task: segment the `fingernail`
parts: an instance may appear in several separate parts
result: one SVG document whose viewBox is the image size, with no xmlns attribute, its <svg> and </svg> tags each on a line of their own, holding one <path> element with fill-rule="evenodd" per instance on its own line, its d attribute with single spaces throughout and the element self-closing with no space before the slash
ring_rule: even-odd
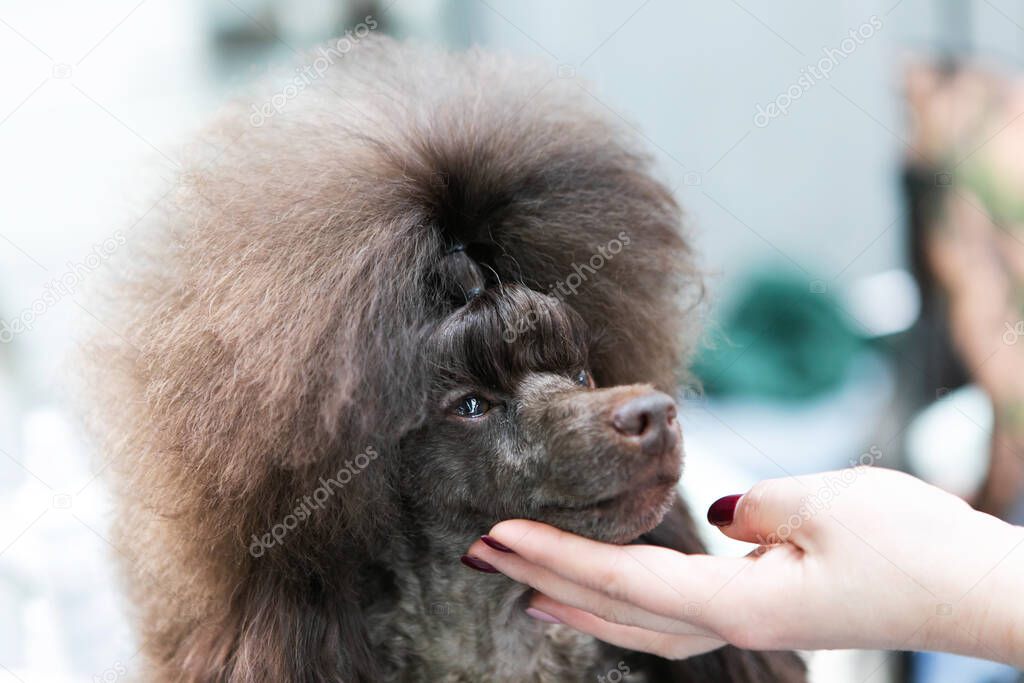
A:
<svg viewBox="0 0 1024 683">
<path fill-rule="evenodd" d="M 535 619 L 544 622 L 554 624 L 561 624 L 562 622 L 555 617 L 534 607 L 529 607 L 525 609 L 526 614 Z"/>
<path fill-rule="evenodd" d="M 707 518 L 710 523 L 718 527 L 722 527 L 730 525 L 733 521 L 736 505 L 742 494 L 735 494 L 720 498 L 713 503 L 709 508 L 707 514 Z"/>
<path fill-rule="evenodd" d="M 489 535 L 483 535 L 480 540 L 493 549 L 505 553 L 514 553 L 514 551 L 510 548 L 501 543 Z"/>
<path fill-rule="evenodd" d="M 500 572 L 490 564 L 478 558 L 466 555 L 464 555 L 459 559 L 465 566 L 481 572 L 494 574 Z"/>
</svg>

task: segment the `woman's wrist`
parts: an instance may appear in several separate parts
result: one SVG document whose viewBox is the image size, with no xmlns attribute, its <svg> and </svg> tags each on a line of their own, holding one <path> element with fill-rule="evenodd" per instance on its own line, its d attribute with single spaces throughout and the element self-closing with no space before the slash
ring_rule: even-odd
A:
<svg viewBox="0 0 1024 683">
<path fill-rule="evenodd" d="M 1021 579 L 1024 575 L 1024 528 L 1011 525 L 984 513 L 973 511 L 969 522 L 960 532 L 949 534 L 950 561 L 947 565 L 949 572 L 948 593 L 940 595 L 932 617 L 922 630 L 917 649 L 952 652 L 1024 666 L 1024 597 L 1021 590 Z"/>
<path fill-rule="evenodd" d="M 980 580 L 977 586 L 967 597 L 968 601 L 977 592 L 976 599 L 982 607 L 982 632 L 975 655 L 985 658 L 996 658 L 1024 669 L 1024 593 L 1021 582 L 1024 578 L 1024 527 L 1011 525 L 988 515 L 983 515 L 992 524 L 998 528 L 1004 553 L 989 575 Z"/>
</svg>

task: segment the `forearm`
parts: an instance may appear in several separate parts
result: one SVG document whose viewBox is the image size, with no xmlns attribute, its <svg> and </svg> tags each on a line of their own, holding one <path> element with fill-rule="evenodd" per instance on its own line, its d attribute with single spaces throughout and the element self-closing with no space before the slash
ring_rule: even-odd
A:
<svg viewBox="0 0 1024 683">
<path fill-rule="evenodd" d="M 975 532 L 970 537 L 960 538 L 956 535 L 949 537 L 952 557 L 951 568 L 978 559 L 978 563 L 973 572 L 957 572 L 950 599 L 936 606 L 936 615 L 922 632 L 921 649 L 946 651 L 1004 662 L 1024 668 L 1024 528 L 1011 525 L 983 513 L 973 513 L 976 517 L 970 528 Z"/>
</svg>

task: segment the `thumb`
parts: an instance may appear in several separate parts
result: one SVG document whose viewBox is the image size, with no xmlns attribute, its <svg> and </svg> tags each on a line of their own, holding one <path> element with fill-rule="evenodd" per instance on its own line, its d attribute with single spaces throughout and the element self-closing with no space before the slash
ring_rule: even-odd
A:
<svg viewBox="0 0 1024 683">
<path fill-rule="evenodd" d="M 724 534 L 734 539 L 764 545 L 770 545 L 788 541 L 800 545 L 808 530 L 803 526 L 807 519 L 801 514 L 807 489 L 794 477 L 760 481 L 745 494 L 722 497 L 713 503 L 708 510 L 708 521 L 719 528 Z"/>
</svg>

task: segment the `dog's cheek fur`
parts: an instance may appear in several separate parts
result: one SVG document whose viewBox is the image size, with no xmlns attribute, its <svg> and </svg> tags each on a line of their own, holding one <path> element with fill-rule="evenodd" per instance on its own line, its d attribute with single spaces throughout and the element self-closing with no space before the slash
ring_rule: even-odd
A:
<svg viewBox="0 0 1024 683">
<path fill-rule="evenodd" d="M 421 506 L 428 514 L 448 520 L 448 524 L 465 529 L 482 529 L 500 519 L 527 515 L 529 509 L 524 507 L 537 483 L 541 469 L 540 453 L 520 438 L 511 411 L 502 408 L 477 424 L 463 424 L 449 418 L 411 433 L 402 446 L 402 490 L 419 493 L 411 504 Z"/>
</svg>

